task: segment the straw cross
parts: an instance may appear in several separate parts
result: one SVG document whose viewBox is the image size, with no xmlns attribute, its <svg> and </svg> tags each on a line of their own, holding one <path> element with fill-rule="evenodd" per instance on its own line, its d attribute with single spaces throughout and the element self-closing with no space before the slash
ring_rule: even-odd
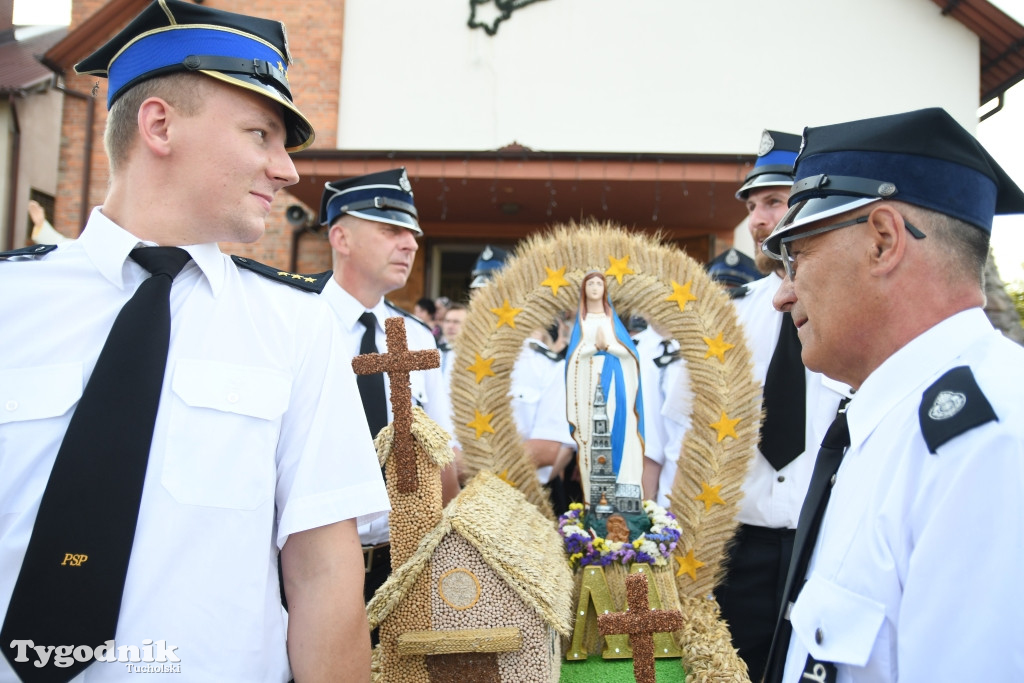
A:
<svg viewBox="0 0 1024 683">
<path fill-rule="evenodd" d="M 353 358 L 352 367 L 356 374 L 373 374 L 386 371 L 389 378 L 394 432 L 392 450 L 398 476 L 397 490 L 402 493 L 412 493 L 418 489 L 415 456 L 411 431 L 411 394 L 409 374 L 413 371 L 440 367 L 440 354 L 436 349 L 415 351 L 409 351 L 404 320 L 398 316 L 385 318 L 385 328 L 388 352 L 365 354 Z"/>
<path fill-rule="evenodd" d="M 629 634 L 629 643 L 633 653 L 634 675 L 637 683 L 655 683 L 654 652 L 653 633 L 677 631 L 683 626 L 683 618 L 680 610 L 650 610 L 649 605 L 648 583 L 645 573 L 635 573 L 626 578 L 627 612 L 602 614 L 598 615 L 598 625 L 601 636 Z"/>
</svg>

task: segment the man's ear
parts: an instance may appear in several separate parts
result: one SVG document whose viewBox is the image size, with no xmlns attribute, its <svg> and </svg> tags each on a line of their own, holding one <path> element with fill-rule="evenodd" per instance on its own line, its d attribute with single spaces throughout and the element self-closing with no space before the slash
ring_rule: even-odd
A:
<svg viewBox="0 0 1024 683">
<path fill-rule="evenodd" d="M 343 225 L 340 221 L 335 223 L 328 229 L 328 240 L 333 250 L 343 255 L 349 255 L 348 235 Z"/>
<path fill-rule="evenodd" d="M 166 156 L 171 152 L 170 128 L 174 113 L 172 106 L 160 97 L 149 97 L 140 106 L 137 119 L 140 142 L 156 156 Z"/>
<path fill-rule="evenodd" d="M 895 269 L 903 260 L 909 235 L 905 228 L 902 214 L 889 204 L 880 204 L 873 209 L 869 215 L 868 225 L 872 242 L 870 258 L 872 274 L 879 275 L 887 274 Z"/>
</svg>

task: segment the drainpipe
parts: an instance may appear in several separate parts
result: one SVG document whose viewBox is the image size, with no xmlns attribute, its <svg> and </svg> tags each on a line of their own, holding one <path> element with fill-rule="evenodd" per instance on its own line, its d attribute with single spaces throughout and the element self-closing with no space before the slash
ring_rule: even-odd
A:
<svg viewBox="0 0 1024 683">
<path fill-rule="evenodd" d="M 58 83 L 54 88 L 66 95 L 88 101 L 86 129 L 83 150 L 83 175 L 81 188 L 80 205 L 79 234 L 86 224 L 90 210 L 89 201 L 89 192 L 91 180 L 91 168 L 93 144 L 93 132 L 95 117 L 95 105 L 96 99 L 92 95 L 72 90 Z"/>
<path fill-rule="evenodd" d="M 8 200 L 8 221 L 9 229 L 5 246 L 5 250 L 10 250 L 14 248 L 14 239 L 17 216 L 18 178 L 21 133 L 17 110 L 15 105 L 16 99 L 14 92 L 8 94 L 9 107 L 11 112 L 13 131 L 11 150 L 10 166 L 8 175 L 9 179 Z"/>
<path fill-rule="evenodd" d="M 293 229 L 292 237 L 291 262 L 289 267 L 291 272 L 296 273 L 298 272 L 297 267 L 299 252 L 299 246 L 300 238 L 303 233 L 307 232 L 307 227 L 303 225 Z"/>
</svg>

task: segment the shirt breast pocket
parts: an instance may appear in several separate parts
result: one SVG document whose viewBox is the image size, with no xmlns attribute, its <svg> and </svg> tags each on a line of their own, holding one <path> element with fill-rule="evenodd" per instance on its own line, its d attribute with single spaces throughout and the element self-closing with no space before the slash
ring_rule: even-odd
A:
<svg viewBox="0 0 1024 683">
<path fill-rule="evenodd" d="M 882 628 L 885 618 L 885 607 L 883 603 L 817 576 L 813 576 L 804 586 L 791 612 L 791 618 L 794 634 L 816 660 L 862 667 L 874 656 L 878 664 L 887 669 L 890 656 L 887 630 Z"/>
<path fill-rule="evenodd" d="M 76 362 L 37 367 L 0 370 L 0 424 L 46 419 L 64 415 L 80 398 L 83 391 L 83 365 Z"/>
<path fill-rule="evenodd" d="M 292 381 L 290 374 L 270 368 L 236 365 L 214 361 L 183 359 L 176 362 L 171 383 L 173 398 L 169 424 L 168 444 L 161 475 L 162 484 L 175 500 L 184 504 L 246 510 L 254 509 L 273 499 L 276 485 L 276 452 L 280 434 L 281 417 L 288 407 Z"/>
<path fill-rule="evenodd" d="M 34 469 L 37 457 L 42 458 L 46 452 L 52 459 L 62 441 L 70 411 L 82 397 L 84 383 L 82 362 L 73 362 L 42 366 L 0 370 L 0 536 L 6 529 L 6 515 L 25 511 L 37 503 L 50 473 Z M 11 444 L 28 443 L 34 454 L 26 453 L 23 458 L 4 457 L 4 452 L 13 451 Z"/>
</svg>

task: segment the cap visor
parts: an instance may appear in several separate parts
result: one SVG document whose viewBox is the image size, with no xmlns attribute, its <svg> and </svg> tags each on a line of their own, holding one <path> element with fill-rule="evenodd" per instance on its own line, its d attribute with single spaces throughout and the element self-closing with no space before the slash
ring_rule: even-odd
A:
<svg viewBox="0 0 1024 683">
<path fill-rule="evenodd" d="M 735 194 L 736 198 L 741 200 L 745 200 L 751 190 L 763 187 L 790 187 L 793 183 L 793 178 L 789 175 L 770 173 L 763 173 L 747 180 Z"/>
<path fill-rule="evenodd" d="M 383 209 L 378 209 L 370 208 L 357 211 L 352 211 L 346 212 L 351 215 L 366 220 L 384 223 L 401 227 L 407 228 L 418 236 L 422 236 L 423 232 L 415 218 L 409 214 L 402 211 Z"/>
<path fill-rule="evenodd" d="M 845 195 L 831 195 L 824 197 L 812 198 L 801 201 L 790 208 L 767 239 L 762 243 L 762 252 L 774 259 L 781 260 L 780 244 L 782 237 L 800 227 L 837 215 L 847 212 L 870 203 L 880 201 L 879 197 L 856 197 Z"/>
</svg>

